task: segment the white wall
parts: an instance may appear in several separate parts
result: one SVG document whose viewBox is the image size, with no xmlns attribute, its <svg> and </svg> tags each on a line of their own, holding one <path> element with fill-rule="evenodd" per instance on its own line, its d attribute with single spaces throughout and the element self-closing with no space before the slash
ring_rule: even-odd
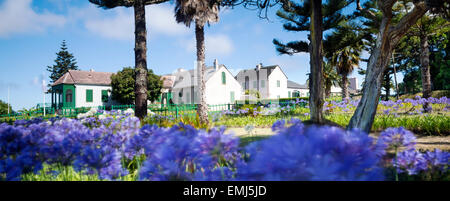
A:
<svg viewBox="0 0 450 201">
<path fill-rule="evenodd" d="M 277 99 L 279 95 L 279 98 L 288 98 L 287 79 L 287 78 L 284 74 L 279 67 L 278 67 L 274 69 L 269 76 L 268 86 L 269 88 L 269 99 Z M 280 82 L 280 87 L 277 87 L 277 80 L 281 81 Z"/>
<path fill-rule="evenodd" d="M 288 88 L 288 95 L 290 91 L 291 95 L 292 98 L 293 96 L 294 91 L 299 91 L 300 93 L 300 97 L 308 97 L 308 94 L 309 90 L 307 89 L 300 89 Z"/>
<path fill-rule="evenodd" d="M 338 86 L 332 86 L 331 89 L 331 93 L 341 93 L 342 91 L 342 89 Z"/>
<path fill-rule="evenodd" d="M 241 96 L 242 92 L 242 87 L 237 81 L 231 73 L 224 67 L 220 67 L 218 71 L 205 83 L 206 87 L 206 100 L 207 104 L 211 105 L 216 104 L 224 104 L 231 103 L 231 95 L 230 95 L 233 90 L 234 94 L 234 99 L 239 100 Z M 222 72 L 225 72 L 226 78 L 226 85 L 222 84 Z"/>
<path fill-rule="evenodd" d="M 82 85 L 76 84 L 75 87 L 76 106 L 74 107 L 94 107 L 106 105 L 111 105 L 113 102 L 111 98 L 111 93 L 112 87 L 110 86 L 90 85 Z M 86 102 L 86 90 L 87 90 L 92 88 L 93 92 L 93 102 Z M 109 100 L 106 104 L 102 102 L 102 90 L 108 90 Z"/>
<path fill-rule="evenodd" d="M 233 90 L 234 94 L 235 100 L 239 100 L 242 93 L 242 89 L 240 84 L 236 80 L 234 77 L 225 67 L 221 66 L 205 83 L 206 89 L 205 88 L 206 103 L 209 105 L 220 104 L 224 104 L 231 103 L 231 93 Z M 179 104 L 183 104 L 189 103 L 199 104 L 199 99 L 198 88 L 196 85 L 194 88 L 194 100 L 192 100 L 191 81 L 185 73 L 185 77 L 182 82 L 178 83 L 176 88 L 173 89 L 173 99 L 174 103 Z M 222 72 L 225 72 L 226 78 L 226 85 L 222 84 Z M 182 89 L 182 97 L 178 97 Z M 193 79 L 195 82 L 197 81 Z M 187 98 L 189 95 L 189 99 Z"/>
</svg>

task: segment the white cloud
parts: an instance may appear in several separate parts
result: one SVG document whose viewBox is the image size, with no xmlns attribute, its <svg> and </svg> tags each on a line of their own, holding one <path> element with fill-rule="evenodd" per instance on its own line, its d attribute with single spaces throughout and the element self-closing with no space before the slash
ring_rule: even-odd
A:
<svg viewBox="0 0 450 201">
<path fill-rule="evenodd" d="M 172 7 L 164 4 L 158 4 L 160 5 L 148 6 L 146 8 L 146 19 L 148 23 L 149 27 L 150 35 L 153 31 L 157 34 L 179 35 L 188 33 L 189 29 L 183 24 L 177 23 L 174 16 L 174 12 Z"/>
<path fill-rule="evenodd" d="M 47 29 L 51 27 L 62 27 L 66 22 L 65 17 L 47 12 L 40 13 L 36 13 L 31 7 L 32 0 L 5 0 L 0 6 L 0 37 L 7 37 L 14 34 L 18 33 L 22 33 L 43 32 Z"/>
<path fill-rule="evenodd" d="M 119 39 L 124 40 L 133 39 L 133 35 L 134 29 L 132 16 L 125 10 L 120 8 L 116 8 L 114 12 L 114 16 L 108 17 L 86 18 L 84 24 L 87 29 L 91 32 L 107 38 L 114 39 Z M 91 14 L 91 16 L 98 16 L 95 14 Z M 98 10 L 93 12 L 99 12 Z"/>
<path fill-rule="evenodd" d="M 205 43 L 206 55 L 209 57 L 214 57 L 227 55 L 231 54 L 234 48 L 233 45 L 232 40 L 226 35 L 222 34 L 219 34 L 215 35 L 206 35 L 205 39 Z M 195 38 L 192 38 L 191 40 L 187 42 L 187 48 L 186 46 L 187 51 L 191 52 L 195 52 L 196 50 L 196 43 Z"/>
<path fill-rule="evenodd" d="M 72 20 L 82 20 L 86 28 L 91 32 L 110 39 L 129 40 L 134 39 L 134 14 L 132 8 L 116 8 L 109 10 L 103 10 L 91 4 L 86 8 L 80 8 L 73 10 L 70 15 Z M 154 5 L 146 7 L 146 13 L 147 31 L 152 37 L 158 35 L 169 35 L 174 36 L 186 34 L 189 29 L 182 24 L 176 23 L 172 8 L 166 5 Z"/>
</svg>

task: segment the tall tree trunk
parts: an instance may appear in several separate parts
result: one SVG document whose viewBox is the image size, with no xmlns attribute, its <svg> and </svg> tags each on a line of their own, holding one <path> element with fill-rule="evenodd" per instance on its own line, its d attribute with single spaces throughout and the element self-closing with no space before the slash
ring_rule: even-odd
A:
<svg viewBox="0 0 450 201">
<path fill-rule="evenodd" d="M 310 110 L 311 120 L 313 123 L 322 124 L 323 122 L 323 112 L 322 110 L 324 101 L 323 96 L 323 63 L 322 40 L 322 19 L 323 21 L 322 12 L 322 0 L 312 0 L 311 3 L 312 10 L 311 17 L 310 34 L 311 32 L 310 55 L 310 80 L 309 84 L 310 90 Z"/>
<path fill-rule="evenodd" d="M 356 110 L 349 123 L 348 128 L 359 128 L 365 132 L 369 133 L 372 126 L 379 100 L 382 78 L 384 74 L 385 69 L 389 61 L 391 55 L 392 47 L 391 49 L 390 39 L 387 31 L 390 21 L 391 20 L 387 18 L 383 18 L 380 27 L 380 31 L 377 38 L 376 45 L 372 51 L 367 68 L 363 90 L 363 94 L 361 99 Z"/>
<path fill-rule="evenodd" d="M 197 75 L 198 81 L 198 91 L 200 98 L 200 102 L 198 108 L 197 108 L 200 121 L 201 124 L 207 124 L 209 123 L 208 118 L 208 107 L 206 103 L 206 99 L 205 90 L 206 90 L 204 77 L 205 71 L 205 54 L 204 33 L 204 26 L 196 23 L 195 30 L 196 39 L 197 53 L 197 63 L 198 77 Z"/>
<path fill-rule="evenodd" d="M 145 7 L 144 0 L 135 0 L 134 6 L 135 22 L 135 113 L 138 118 L 143 119 L 147 114 L 147 60 L 146 55 L 147 51 L 146 44 L 147 36 L 145 14 Z"/>
<path fill-rule="evenodd" d="M 348 84 L 348 79 L 346 75 L 342 75 L 341 82 L 342 80 L 342 96 L 343 100 L 345 99 L 349 99 Z"/>
<path fill-rule="evenodd" d="M 384 73 L 383 87 L 384 87 L 386 93 L 384 99 L 386 101 L 388 101 L 390 96 L 390 87 L 391 89 L 390 80 L 390 76 L 389 71 L 387 68 L 386 71 Z"/>
<path fill-rule="evenodd" d="M 351 119 L 347 128 L 349 129 L 354 128 L 358 128 L 368 133 L 370 132 L 374 119 L 379 100 L 382 79 L 383 73 L 385 70 L 392 54 L 392 49 L 396 46 L 400 39 L 404 36 L 411 26 L 415 24 L 419 18 L 426 14 L 427 8 L 424 2 L 416 2 L 413 10 L 404 16 L 400 20 L 396 25 L 391 26 L 392 12 L 392 8 L 396 0 L 386 0 L 384 1 L 377 1 L 379 10 L 380 9 L 383 14 L 376 43 L 371 53 L 367 67 L 367 71 L 363 88 L 363 95 L 354 114 Z"/>
<path fill-rule="evenodd" d="M 431 95 L 431 84 L 429 60 L 429 50 L 428 37 L 424 34 L 422 34 L 420 38 L 421 46 L 420 62 L 421 66 L 422 87 L 423 91 L 423 98 L 429 98 Z M 429 111 L 428 107 L 428 103 L 425 103 L 423 106 L 424 111 L 427 112 Z"/>
</svg>

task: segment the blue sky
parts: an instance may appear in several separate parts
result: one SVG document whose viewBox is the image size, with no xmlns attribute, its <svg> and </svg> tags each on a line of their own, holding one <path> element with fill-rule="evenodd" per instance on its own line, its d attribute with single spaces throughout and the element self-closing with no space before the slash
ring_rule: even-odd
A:
<svg viewBox="0 0 450 201">
<path fill-rule="evenodd" d="M 53 65 L 62 40 L 66 40 L 70 52 L 75 56 L 78 66 L 81 70 L 95 69 L 95 71 L 116 72 L 125 67 L 134 65 L 134 31 L 133 12 L 132 8 L 117 8 L 109 10 L 103 10 L 91 4 L 86 0 L 0 0 L 0 84 L 0 99 L 6 101 L 8 85 L 10 89 L 10 100 L 14 110 L 32 107 L 43 100 L 41 87 L 37 81 L 44 72 L 48 83 L 49 74 L 46 70 L 47 66 Z M 299 33 L 287 32 L 282 29 L 283 22 L 275 16 L 276 9 L 271 9 L 269 15 L 270 21 L 259 19 L 256 12 L 239 7 L 234 9 L 222 9 L 219 22 L 211 25 L 205 29 L 206 37 L 206 63 L 211 66 L 214 59 L 218 59 L 219 63 L 224 64 L 235 74 L 240 70 L 255 67 L 258 62 L 267 65 L 279 64 L 286 73 L 289 79 L 302 84 L 307 80 L 306 74 L 309 70 L 309 55 L 304 53 L 293 56 L 278 55 L 271 41 L 275 38 L 285 41 L 289 41 L 301 39 L 306 40 L 307 32 Z M 170 3 L 164 3 L 159 5 L 147 6 L 146 11 L 148 38 L 148 68 L 153 70 L 157 74 L 165 74 L 173 72 L 178 68 L 192 69 L 196 59 L 194 27 L 188 28 L 181 24 L 176 23 L 173 16 L 174 5 Z M 362 77 L 354 73 L 361 83 Z M 365 68 L 366 63 L 361 63 L 361 67 Z"/>
</svg>

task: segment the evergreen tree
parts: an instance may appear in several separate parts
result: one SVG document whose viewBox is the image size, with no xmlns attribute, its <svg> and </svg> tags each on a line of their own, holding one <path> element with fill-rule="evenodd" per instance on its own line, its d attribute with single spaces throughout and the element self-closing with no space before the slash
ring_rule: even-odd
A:
<svg viewBox="0 0 450 201">
<path fill-rule="evenodd" d="M 290 55 L 301 52 L 306 52 L 310 53 L 310 70 L 311 72 L 309 81 L 310 97 L 310 113 L 312 122 L 320 124 L 324 123 L 323 113 L 322 110 L 324 101 L 323 97 L 324 93 L 323 81 L 323 48 L 322 46 L 323 32 L 330 29 L 337 27 L 340 22 L 346 18 L 341 14 L 341 10 L 348 5 L 349 1 L 343 0 L 328 0 L 324 3 L 320 0 L 306 0 L 301 3 L 299 3 L 289 0 L 280 2 L 282 3 L 282 9 L 277 12 L 277 15 L 288 22 L 283 26 L 286 31 L 310 31 L 309 38 L 308 36 L 309 42 L 303 41 L 294 41 L 284 44 L 275 38 L 273 41 L 279 54 L 288 54 Z"/>
<path fill-rule="evenodd" d="M 56 81 L 67 72 L 70 70 L 78 70 L 78 66 L 75 64 L 77 63 L 72 53 L 68 53 L 66 42 L 67 41 L 63 40 L 60 51 L 56 53 L 57 57 L 54 61 L 56 63 L 52 66 L 47 66 L 47 71 L 51 72 L 50 77 L 51 83 L 53 83 Z"/>
<path fill-rule="evenodd" d="M 135 36 L 135 46 L 134 50 L 135 54 L 135 69 L 136 75 L 135 84 L 136 116 L 142 119 L 147 115 L 147 75 L 148 71 L 147 66 L 147 38 L 146 17 L 145 6 L 163 3 L 169 0 L 90 0 L 88 1 L 104 9 L 112 9 L 118 7 L 133 7 L 134 12 Z"/>
</svg>

